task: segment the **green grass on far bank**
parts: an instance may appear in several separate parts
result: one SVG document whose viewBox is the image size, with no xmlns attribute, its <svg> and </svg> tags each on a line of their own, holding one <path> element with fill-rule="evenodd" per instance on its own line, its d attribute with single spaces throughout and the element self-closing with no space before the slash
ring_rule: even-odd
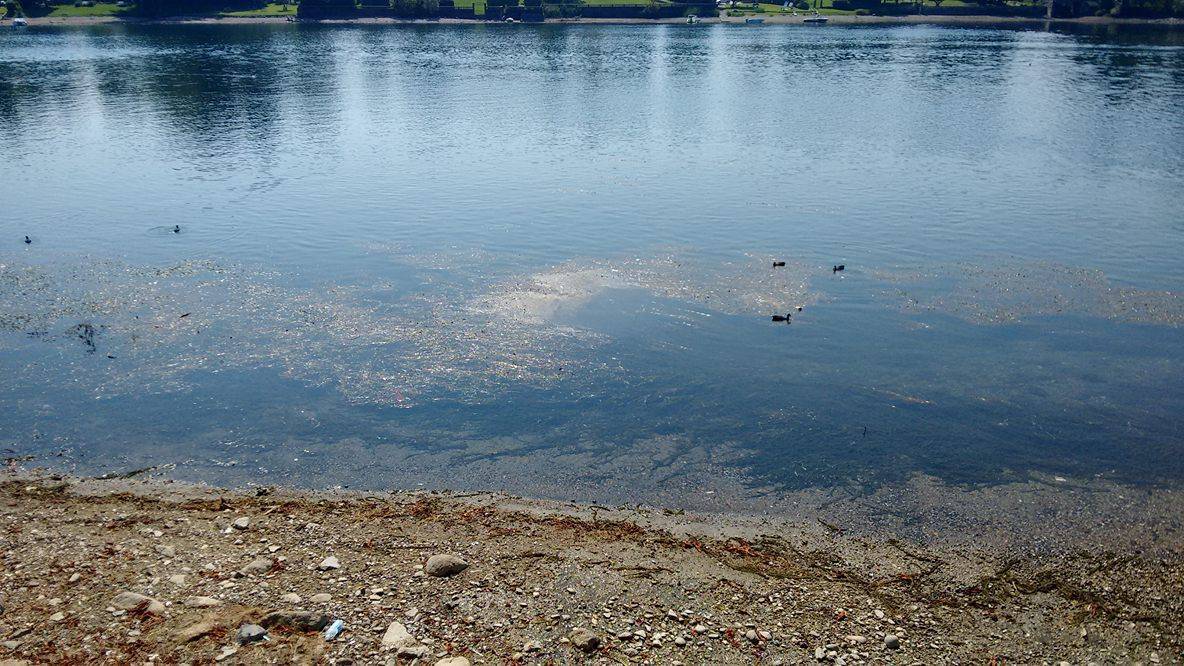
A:
<svg viewBox="0 0 1184 666">
<path fill-rule="evenodd" d="M 783 11 L 781 4 L 759 3 L 759 9 L 755 11 L 746 7 L 740 7 L 729 10 L 730 15 L 735 16 L 769 14 L 791 14 L 794 10 L 792 6 Z M 831 0 L 824 0 L 817 10 L 820 15 L 845 15 L 854 14 L 855 10 L 841 10 L 833 8 Z M 963 6 L 980 7 L 987 7 L 976 2 L 964 0 L 943 0 L 939 6 L 944 7 Z M 806 10 L 797 9 L 798 15 L 810 14 L 814 13 L 814 2 L 810 0 L 811 8 Z M 924 0 L 920 3 L 925 7 L 938 7 L 937 3 L 932 0 Z M 1010 5 L 1017 6 L 1028 4 L 1022 0 L 1018 2 L 1009 2 Z M 885 2 L 885 5 L 891 5 L 891 2 Z"/>
<path fill-rule="evenodd" d="M 219 15 L 229 17 L 258 17 L 281 16 L 296 16 L 297 4 L 293 3 L 288 4 L 286 10 L 284 5 L 280 3 L 270 3 L 261 8 L 249 10 L 222 12 Z"/>
<path fill-rule="evenodd" d="M 89 7 L 77 7 L 72 4 L 54 5 L 47 15 L 51 17 L 81 17 L 114 16 L 124 15 L 134 10 L 134 6 L 130 5 L 123 7 L 119 7 L 114 3 L 97 3 Z"/>
</svg>

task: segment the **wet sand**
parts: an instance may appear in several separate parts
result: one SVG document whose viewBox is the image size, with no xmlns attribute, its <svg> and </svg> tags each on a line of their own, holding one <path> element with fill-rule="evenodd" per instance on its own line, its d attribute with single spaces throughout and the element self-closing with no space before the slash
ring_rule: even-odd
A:
<svg viewBox="0 0 1184 666">
<path fill-rule="evenodd" d="M 701 516 L 527 500 L 492 494 L 302 492 L 273 488 L 237 491 L 153 480 L 72 478 L 11 470 L 0 477 L 3 573 L 0 580 L 0 657 L 3 663 L 168 663 L 600 663 L 773 664 L 806 663 L 1178 663 L 1184 646 L 1184 576 L 1179 552 L 1154 556 L 1132 552 L 1000 553 L 987 546 L 921 546 L 892 539 L 847 536 L 840 525 Z M 267 639 L 242 643 L 237 637 L 243 625 L 258 625 Z M 437 555 L 460 557 L 468 566 L 442 567 Z M 340 618 L 341 634 L 326 641 L 323 628 Z"/>
</svg>

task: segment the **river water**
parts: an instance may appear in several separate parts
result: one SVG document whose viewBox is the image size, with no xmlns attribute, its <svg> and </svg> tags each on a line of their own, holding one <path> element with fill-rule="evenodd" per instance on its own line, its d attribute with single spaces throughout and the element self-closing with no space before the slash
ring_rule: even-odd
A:
<svg viewBox="0 0 1184 666">
<path fill-rule="evenodd" d="M 1017 28 L 729 26 L 330 26 L 274 25 L 109 25 L 0 31 L 0 171 L 0 448 L 21 463 L 99 475 L 161 464 L 173 477 L 224 483 L 285 483 L 318 487 L 494 489 L 547 497 L 713 510 L 777 510 L 803 497 L 864 497 L 922 485 L 970 492 L 1032 482 L 1174 492 L 1184 479 L 1184 32 L 1155 28 Z"/>
</svg>

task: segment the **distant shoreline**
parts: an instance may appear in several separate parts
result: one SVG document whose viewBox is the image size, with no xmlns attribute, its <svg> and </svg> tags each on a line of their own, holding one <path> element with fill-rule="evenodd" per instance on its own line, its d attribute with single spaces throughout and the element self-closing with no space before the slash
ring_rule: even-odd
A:
<svg viewBox="0 0 1184 666">
<path fill-rule="evenodd" d="M 978 15 L 968 16 L 928 15 L 884 16 L 829 15 L 829 24 L 852 25 L 908 25 L 929 24 L 975 26 L 1006 24 L 1017 25 L 1047 24 L 1118 25 L 1155 25 L 1175 27 L 1184 26 L 1184 19 L 1174 18 L 1155 19 L 1100 17 L 1059 18 L 1053 19 L 1007 16 Z M 103 24 L 250 24 L 287 23 L 289 17 L 270 16 L 266 17 L 174 17 L 153 19 L 104 16 L 39 17 L 27 19 L 31 26 L 79 26 Z M 302 23 L 414 25 L 431 24 L 447 24 L 452 25 L 502 23 L 497 21 L 445 18 L 436 20 L 379 18 L 354 18 L 350 19 L 298 19 Z M 686 18 L 656 19 L 614 18 L 583 18 L 579 19 L 549 19 L 546 24 L 567 25 L 593 24 L 607 25 L 686 24 Z M 759 16 L 765 24 L 803 24 L 808 15 L 802 14 L 797 16 L 773 15 Z M 743 24 L 748 17 L 725 17 L 700 18 L 702 24 Z"/>
</svg>

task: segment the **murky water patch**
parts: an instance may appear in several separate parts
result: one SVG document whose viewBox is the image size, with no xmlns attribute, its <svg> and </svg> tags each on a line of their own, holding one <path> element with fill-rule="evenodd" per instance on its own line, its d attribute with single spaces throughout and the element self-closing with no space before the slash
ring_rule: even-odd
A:
<svg viewBox="0 0 1184 666">
<path fill-rule="evenodd" d="M 553 320 L 560 310 L 578 307 L 604 291 L 614 289 L 640 289 L 658 297 L 701 306 L 722 314 L 766 316 L 786 313 L 816 302 L 820 296 L 810 288 L 810 276 L 819 274 L 818 267 L 799 262 L 786 261 L 784 266 L 773 267 L 774 258 L 749 255 L 730 261 L 707 260 L 685 253 L 640 258 L 594 259 L 569 262 L 518 280 L 509 281 L 476 301 L 475 308 L 528 322 L 538 323 Z"/>
<path fill-rule="evenodd" d="M 1184 294 L 1172 291 L 1138 289 L 1115 284 L 1102 271 L 1047 262 L 1012 262 L 999 265 L 960 264 L 922 269 L 887 269 L 870 271 L 871 276 L 890 285 L 883 294 L 898 301 L 901 309 L 908 313 L 943 312 L 974 323 L 987 324 L 1009 324 L 1040 316 L 1074 315 L 1094 317 L 1118 322 L 1163 325 L 1176 327 L 1184 325 Z"/>
<path fill-rule="evenodd" d="M 486 400 L 504 384 L 548 385 L 574 370 L 583 352 L 596 344 L 598 336 L 566 327 L 538 327 L 510 318 L 475 319 L 456 297 L 429 294 L 391 306 L 373 297 L 389 285 L 298 290 L 281 285 L 274 276 L 202 261 L 161 268 L 137 267 L 98 261 L 62 271 L 30 266 L 4 266 L 0 275 L 0 302 L 5 330 L 27 336 L 25 341 L 9 337 L 8 348 L 28 347 L 33 341 L 52 344 L 59 358 L 64 381 L 99 396 L 126 395 L 139 391 L 172 392 L 192 389 L 202 373 L 270 366 L 313 386 L 333 384 L 353 402 L 403 407 L 445 395 L 458 400 Z M 79 356 L 97 354 L 108 362 L 100 365 Z M 72 342 L 84 329 L 92 332 L 80 346 Z M 30 375 L 41 373 L 39 361 L 26 367 Z"/>
</svg>

